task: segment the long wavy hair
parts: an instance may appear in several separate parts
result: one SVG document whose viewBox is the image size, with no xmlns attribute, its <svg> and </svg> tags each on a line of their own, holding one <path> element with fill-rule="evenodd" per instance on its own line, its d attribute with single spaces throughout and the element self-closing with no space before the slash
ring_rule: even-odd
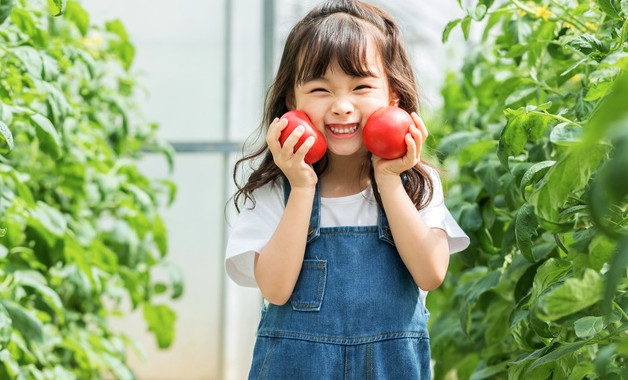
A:
<svg viewBox="0 0 628 380">
<path fill-rule="evenodd" d="M 338 0 L 326 2 L 316 7 L 294 26 L 287 38 L 277 74 L 266 95 L 262 122 L 251 138 L 258 139 L 266 134 L 273 119 L 281 116 L 288 111 L 287 105 L 294 93 L 294 87 L 310 79 L 323 76 L 331 63 L 336 62 L 345 73 L 352 76 L 361 77 L 372 75 L 367 66 L 367 46 L 372 40 L 380 56 L 391 90 L 396 91 L 399 99 L 398 106 L 410 113 L 417 111 L 419 105 L 418 92 L 411 64 L 401 42 L 399 29 L 389 15 L 377 7 L 355 0 Z M 255 208 L 254 190 L 283 178 L 283 174 L 273 161 L 272 153 L 265 143 L 236 162 L 233 175 L 237 190 L 233 197 L 234 206 L 240 213 L 240 204 L 244 205 L 248 199 Z M 433 184 L 426 168 L 429 164 L 422 160 L 420 164 L 402 173 L 404 188 L 418 210 L 423 209 L 430 202 L 433 189 Z M 363 163 L 363 170 L 368 171 L 373 192 L 380 207 L 383 207 L 374 176 L 370 152 Z M 238 177 L 246 162 L 252 171 L 243 186 L 239 184 Z M 313 166 L 319 177 L 327 168 L 327 155 Z"/>
</svg>

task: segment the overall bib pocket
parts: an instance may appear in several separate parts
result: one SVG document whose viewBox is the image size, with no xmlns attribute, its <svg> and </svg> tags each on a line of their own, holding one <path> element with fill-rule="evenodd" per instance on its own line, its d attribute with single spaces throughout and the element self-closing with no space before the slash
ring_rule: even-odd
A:
<svg viewBox="0 0 628 380">
<path fill-rule="evenodd" d="M 303 261 L 300 274 L 291 297 L 291 302 L 293 310 L 300 311 L 319 311 L 321 307 L 325 288 L 327 269 L 327 260 L 307 259 Z"/>
</svg>

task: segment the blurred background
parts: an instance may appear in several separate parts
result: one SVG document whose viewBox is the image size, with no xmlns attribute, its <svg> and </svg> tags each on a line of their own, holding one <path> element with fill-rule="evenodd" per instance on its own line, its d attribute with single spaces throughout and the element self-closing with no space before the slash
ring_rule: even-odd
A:
<svg viewBox="0 0 628 380">
<path fill-rule="evenodd" d="M 117 18 L 124 24 L 137 51 L 132 70 L 146 89 L 146 96 L 139 100 L 146 116 L 160 125 L 159 134 L 174 146 L 176 152 L 174 173 L 168 173 L 164 157 L 148 155 L 139 168 L 151 178 L 170 178 L 178 187 L 176 202 L 162 213 L 168 231 L 170 260 L 180 267 L 185 281 L 185 294 L 170 305 L 177 313 L 175 341 L 168 350 L 159 350 L 142 317 L 140 311 L 112 322 L 117 329 L 140 341 L 146 350 L 147 360 L 143 361 L 131 354 L 129 360 L 140 379 L 244 379 L 248 373 L 262 299 L 258 290 L 238 286 L 226 276 L 223 263 L 225 243 L 235 214 L 231 206 L 224 208 L 234 190 L 232 175 L 233 164 L 241 152 L 242 143 L 260 123 L 265 91 L 277 67 L 287 33 L 318 1 L 276 0 L 181 0 L 176 2 L 160 0 L 114 0 L 106 1 L 86 0 L 81 3 L 90 15 L 93 25 Z M 441 42 L 442 31 L 449 20 L 464 16 L 456 1 L 369 1 L 389 12 L 401 27 L 422 93 L 422 112 L 425 119 L 442 104 L 440 93 L 446 69 L 455 70 L 460 65 L 467 48 L 459 30 L 452 34 L 446 47 Z"/>
</svg>

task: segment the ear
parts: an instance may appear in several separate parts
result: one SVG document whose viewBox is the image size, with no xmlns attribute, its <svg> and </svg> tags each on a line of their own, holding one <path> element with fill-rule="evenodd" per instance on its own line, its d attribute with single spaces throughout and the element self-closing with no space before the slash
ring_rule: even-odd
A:
<svg viewBox="0 0 628 380">
<path fill-rule="evenodd" d="M 394 106 L 398 106 L 400 101 L 398 92 L 396 89 L 392 88 L 391 87 L 390 93 L 390 97 L 389 104 Z"/>
<path fill-rule="evenodd" d="M 288 110 L 295 110 L 296 108 L 294 104 L 294 97 L 292 93 L 290 93 L 286 96 L 285 103 L 285 104 Z"/>
</svg>

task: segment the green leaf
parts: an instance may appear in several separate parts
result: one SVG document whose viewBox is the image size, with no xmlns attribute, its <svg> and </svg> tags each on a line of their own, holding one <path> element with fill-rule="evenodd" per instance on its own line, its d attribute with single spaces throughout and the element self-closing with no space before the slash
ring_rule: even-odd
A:
<svg viewBox="0 0 628 380">
<path fill-rule="evenodd" d="M 552 321 L 577 312 L 600 301 L 604 296 L 604 285 L 602 277 L 594 270 L 586 268 L 582 279 L 574 278 L 567 278 L 564 283 L 551 292 L 541 300 L 541 306 L 542 314 L 538 317 L 546 321 Z"/>
<path fill-rule="evenodd" d="M 441 139 L 438 147 L 437 152 L 439 155 L 439 159 L 444 159 L 448 156 L 455 153 L 457 150 L 462 148 L 476 141 L 481 140 L 482 134 L 478 132 L 460 131 L 447 136 Z"/>
<path fill-rule="evenodd" d="M 0 351 L 7 347 L 11 340 L 13 326 L 12 321 L 9 314 L 5 308 L 0 303 Z"/>
<path fill-rule="evenodd" d="M 551 352 L 534 361 L 531 366 L 527 369 L 526 374 L 538 367 L 545 364 L 555 361 L 564 356 L 575 351 L 579 350 L 589 342 L 587 339 L 586 341 L 582 341 L 564 344 L 559 343 L 551 347 Z"/>
<path fill-rule="evenodd" d="M 30 12 L 26 10 L 18 8 L 14 8 L 10 16 L 12 21 L 20 30 L 31 38 L 36 45 L 41 46 L 46 46 L 48 42 L 48 34 L 43 30 L 38 27 L 36 22 L 32 17 Z"/>
<path fill-rule="evenodd" d="M 621 0 L 621 6 L 622 12 L 624 16 L 628 16 L 628 0 Z"/>
<path fill-rule="evenodd" d="M 622 280 L 626 278 L 626 269 L 628 266 L 628 236 L 624 236 L 618 243 L 617 249 L 609 266 L 609 270 L 606 274 L 606 281 L 604 291 L 604 300 L 601 308 L 606 312 L 610 311 L 611 307 L 617 288 Z"/>
<path fill-rule="evenodd" d="M 123 41 L 118 48 L 118 54 L 125 70 L 129 70 L 130 66 L 131 66 L 135 56 L 135 48 L 131 43 L 127 41 Z"/>
<path fill-rule="evenodd" d="M 461 26 L 465 40 L 468 40 L 469 35 L 470 31 L 470 27 L 472 19 L 471 17 L 467 15 L 462 21 Z"/>
<path fill-rule="evenodd" d="M 599 271 L 603 268 L 604 264 L 612 258 L 614 253 L 616 249 L 616 241 L 612 240 L 603 234 L 599 234 L 593 238 L 588 248 L 589 256 L 589 266 L 593 269 Z"/>
<path fill-rule="evenodd" d="M 65 10 L 66 6 L 66 0 L 48 0 L 48 4 L 49 10 L 52 16 L 59 16 L 63 14 Z"/>
<path fill-rule="evenodd" d="M 443 31 L 442 36 L 442 43 L 445 44 L 448 40 L 449 36 L 451 32 L 455 27 L 457 25 L 463 20 L 461 19 L 455 19 L 457 20 L 453 20 L 448 23 Z"/>
<path fill-rule="evenodd" d="M 36 207 L 31 212 L 31 217 L 28 221 L 28 225 L 36 230 L 47 242 L 50 247 L 54 246 L 55 241 L 64 234 L 67 228 L 67 223 L 62 213 L 49 205 L 41 201 L 38 201 Z"/>
<path fill-rule="evenodd" d="M 12 151 L 14 147 L 14 143 L 12 133 L 4 122 L 0 119 L 0 154 L 5 155 L 11 151 Z"/>
<path fill-rule="evenodd" d="M 477 21 L 481 21 L 485 16 L 488 10 L 488 8 L 486 4 L 479 3 L 473 11 L 469 13 L 473 20 Z"/>
<path fill-rule="evenodd" d="M 175 265 L 169 262 L 163 262 L 161 265 L 168 274 L 173 288 L 173 292 L 171 296 L 172 299 L 177 299 L 182 295 L 184 290 L 183 275 L 180 269 Z"/>
<path fill-rule="evenodd" d="M 547 128 L 548 124 L 551 119 L 550 115 L 538 113 L 548 108 L 551 103 L 547 103 L 537 107 L 533 106 L 523 107 L 516 110 L 508 109 L 504 112 L 508 119 L 507 125 L 502 130 L 498 147 L 498 156 L 504 167 L 508 168 L 508 156 L 515 156 L 523 152 L 525 145 L 528 141 L 535 141 L 543 135 Z"/>
<path fill-rule="evenodd" d="M 174 326 L 176 319 L 176 315 L 172 309 L 165 305 L 154 305 L 146 303 L 143 307 L 143 314 L 148 326 L 149 330 L 155 334 L 159 347 L 163 349 L 169 347 L 172 343 L 174 339 Z"/>
<path fill-rule="evenodd" d="M 596 2 L 601 9 L 610 17 L 617 20 L 621 20 L 622 19 L 617 10 L 614 6 L 612 0 L 596 0 Z"/>
<path fill-rule="evenodd" d="M 66 97 L 56 84 L 51 83 L 41 80 L 33 80 L 38 90 L 48 95 L 46 100 L 48 104 L 51 116 L 51 121 L 59 125 L 73 110 L 73 109 Z"/>
<path fill-rule="evenodd" d="M 508 21 L 507 28 L 508 35 L 511 41 L 510 41 L 512 45 L 521 44 L 525 45 L 527 43 L 532 31 L 530 24 L 526 21 L 520 18 Z"/>
<path fill-rule="evenodd" d="M 569 261 L 550 258 L 541 265 L 537 270 L 533 283 L 533 290 L 530 299 L 530 304 L 548 287 L 560 279 L 570 270 L 572 265 Z"/>
<path fill-rule="evenodd" d="M 116 20 L 109 21 L 105 23 L 106 30 L 115 34 L 122 40 L 125 41 L 129 38 L 125 28 L 121 21 L 116 19 Z"/>
<path fill-rule="evenodd" d="M 12 50 L 12 51 L 24 65 L 28 73 L 34 77 L 40 79 L 42 78 L 43 70 L 43 65 L 42 58 L 39 52 L 35 49 L 29 46 L 21 46 Z"/>
<path fill-rule="evenodd" d="M 581 143 L 584 132 L 583 127 L 573 126 L 570 122 L 567 122 L 556 125 L 552 130 L 550 136 L 550 140 L 553 144 L 563 146 L 573 146 Z"/>
<path fill-rule="evenodd" d="M 41 54 L 43 66 L 43 79 L 49 82 L 56 81 L 59 76 L 59 65 L 56 59 L 53 58 L 46 54 Z"/>
<path fill-rule="evenodd" d="M 40 320 L 35 317 L 31 311 L 26 309 L 18 303 L 8 299 L 4 299 L 0 301 L 10 316 L 12 321 L 13 327 L 20 332 L 25 339 L 29 341 L 33 341 L 38 343 L 42 343 L 44 339 L 43 326 Z"/>
<path fill-rule="evenodd" d="M 594 366 L 592 362 L 579 362 L 574 368 L 569 378 L 571 380 L 579 380 L 584 379 L 586 375 L 593 374 L 595 370 Z"/>
<path fill-rule="evenodd" d="M 612 90 L 613 86 L 613 81 L 603 81 L 593 85 L 588 91 L 584 99 L 586 101 L 593 101 L 602 98 L 608 94 Z"/>
<path fill-rule="evenodd" d="M 40 294 L 43 300 L 58 316 L 60 323 L 64 323 L 65 317 L 65 311 L 64 306 L 58 294 L 52 289 L 46 285 L 46 279 L 38 272 L 29 270 L 15 271 L 14 276 L 16 283 L 33 288 Z"/>
<path fill-rule="evenodd" d="M 577 320 L 574 324 L 575 332 L 578 337 L 583 338 L 593 336 L 597 334 L 606 327 L 605 317 L 587 316 Z"/>
<path fill-rule="evenodd" d="M 0 2 L 0 25 L 8 18 L 12 11 L 14 6 L 15 0 L 3 0 L 1 1 Z"/>
<path fill-rule="evenodd" d="M 467 146 L 460 151 L 458 162 L 461 167 L 468 164 L 473 163 L 479 160 L 484 157 L 489 153 L 494 151 L 498 144 L 498 141 L 494 140 L 482 140 L 484 141 L 479 141 Z"/>
<path fill-rule="evenodd" d="M 482 368 L 480 368 L 473 372 L 472 377 L 471 375 L 470 380 L 479 380 L 493 378 L 497 375 L 505 372 L 508 366 L 509 362 L 503 362 L 501 363 Z"/>
<path fill-rule="evenodd" d="M 510 94 L 506 99 L 504 103 L 507 106 L 511 105 L 515 103 L 524 99 L 535 92 L 539 89 L 535 86 L 527 86 L 529 87 L 524 87 L 517 90 Z"/>
<path fill-rule="evenodd" d="M 524 204 L 519 210 L 516 215 L 515 223 L 516 223 L 515 231 L 516 241 L 519 248 L 523 256 L 530 262 L 534 263 L 535 259 L 532 253 L 533 237 L 537 236 L 537 229 L 538 223 L 534 211 L 534 207 L 528 204 Z"/>
<path fill-rule="evenodd" d="M 89 26 L 89 15 L 77 2 L 73 1 L 68 1 L 66 11 L 64 17 L 72 21 L 77 27 L 82 35 L 86 37 Z"/>
<path fill-rule="evenodd" d="M 500 185 L 499 180 L 498 174 L 499 164 L 495 161 L 487 161 L 489 162 L 484 162 L 479 165 L 474 169 L 474 173 L 478 176 L 483 183 L 485 188 L 489 194 L 493 197 L 497 194 Z"/>
<path fill-rule="evenodd" d="M 464 306 L 460 314 L 462 328 L 467 334 L 469 331 L 469 320 L 471 312 L 476 303 L 479 296 L 492 289 L 498 285 L 501 275 L 501 271 L 495 270 L 490 272 L 482 278 L 470 282 L 466 284 L 467 290 L 464 297 L 465 299 Z"/>
<path fill-rule="evenodd" d="M 168 249 L 168 244 L 167 233 L 166 228 L 162 219 L 159 215 L 156 215 L 153 222 L 152 229 L 155 241 L 157 245 L 160 252 L 162 258 L 166 256 Z"/>
<path fill-rule="evenodd" d="M 598 145 L 588 148 L 576 147 L 567 152 L 550 170 L 546 175 L 544 185 L 542 186 L 530 196 L 529 202 L 535 206 L 537 215 L 549 221 L 556 221 L 558 216 L 558 211 L 564 204 L 568 196 L 571 192 L 581 190 L 588 182 L 592 172 L 598 165 L 603 157 L 606 153 L 606 147 Z"/>
<path fill-rule="evenodd" d="M 589 55 L 595 51 L 599 51 L 604 53 L 608 53 L 610 48 L 608 44 L 604 42 L 599 41 L 596 37 L 590 34 L 585 33 L 567 42 L 566 46 L 570 46 L 578 51 L 586 55 Z"/>
<path fill-rule="evenodd" d="M 60 138 L 55 128 L 49 119 L 39 114 L 32 114 L 30 117 L 36 128 L 37 137 L 40 142 L 40 146 L 42 150 L 50 155 L 54 159 L 61 157 L 61 145 Z"/>
<path fill-rule="evenodd" d="M 520 184 L 520 188 L 522 196 L 525 200 L 525 189 L 528 184 L 538 182 L 550 169 L 557 161 L 543 161 L 533 165 L 527 170 L 523 176 Z"/>
<path fill-rule="evenodd" d="M 613 90 L 604 101 L 602 105 L 596 113 L 591 117 L 591 122 L 586 125 L 585 142 L 589 144 L 595 144 L 604 139 L 608 136 L 613 134 L 615 130 L 626 129 L 626 119 L 628 119 L 628 107 L 625 107 L 625 103 L 628 98 L 628 74 L 624 72 L 615 80 Z"/>
<path fill-rule="evenodd" d="M 482 40 L 484 42 L 486 41 L 490 31 L 501 19 L 501 18 L 507 13 L 500 10 L 496 10 L 490 14 L 487 24 L 484 29 Z"/>
<path fill-rule="evenodd" d="M 565 76 L 570 73 L 582 64 L 588 61 L 590 59 L 587 57 L 581 59 L 575 63 L 566 70 L 559 75 L 561 76 Z"/>
</svg>

